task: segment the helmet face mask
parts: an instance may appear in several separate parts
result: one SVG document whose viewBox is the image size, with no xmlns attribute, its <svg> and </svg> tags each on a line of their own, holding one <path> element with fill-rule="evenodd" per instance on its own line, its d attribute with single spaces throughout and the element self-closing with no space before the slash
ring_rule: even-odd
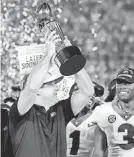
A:
<svg viewBox="0 0 134 157">
<path fill-rule="evenodd" d="M 94 85 L 94 93 L 95 97 L 102 97 L 104 93 L 104 87 L 93 81 Z"/>
</svg>

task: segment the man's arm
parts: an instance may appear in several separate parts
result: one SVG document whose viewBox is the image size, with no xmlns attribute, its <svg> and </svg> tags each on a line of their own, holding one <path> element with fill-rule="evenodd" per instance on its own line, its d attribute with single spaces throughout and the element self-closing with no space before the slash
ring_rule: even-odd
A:
<svg viewBox="0 0 134 157">
<path fill-rule="evenodd" d="M 94 89 L 93 84 L 90 78 L 90 77 L 85 69 L 84 68 L 76 74 L 75 75 L 76 82 L 78 86 L 78 91 L 76 91 L 73 95 L 72 93 L 71 99 L 71 103 L 72 109 L 75 115 L 79 113 L 85 106 L 86 105 L 87 105 L 94 93 Z"/>
<path fill-rule="evenodd" d="M 20 96 L 18 102 L 18 110 L 20 114 L 21 115 L 25 114 L 33 105 L 35 101 L 36 97 L 36 93 L 39 89 L 43 83 L 43 81 L 45 78 L 46 74 L 47 74 L 50 62 L 50 58 L 46 57 L 42 60 L 42 62 L 41 63 L 34 67 L 34 68 L 30 74 L 27 81 L 26 85 L 24 89 L 20 94 Z"/>
<path fill-rule="evenodd" d="M 94 93 L 94 86 L 91 79 L 89 75 L 85 69 L 84 67 L 83 69 L 82 69 L 77 73 L 75 75 L 76 82 L 78 85 L 79 89 L 83 91 L 87 96 L 91 97 Z"/>
<path fill-rule="evenodd" d="M 59 41 L 59 35 L 55 35 L 55 32 L 50 32 L 52 33 L 47 32 L 46 39 L 46 43 L 47 53 L 43 60 L 38 64 L 34 67 L 29 75 L 24 89 L 20 94 L 20 95 L 17 106 L 18 106 L 18 110 L 20 114 L 20 115 L 24 115 L 33 105 L 35 102 L 36 98 L 36 94 L 38 90 L 39 90 L 43 83 L 46 78 L 47 73 L 50 66 L 50 62 L 51 58 L 55 52 L 55 45 L 54 43 Z"/>
<path fill-rule="evenodd" d="M 105 133 L 101 130 L 99 126 L 97 125 L 95 129 L 95 144 L 94 151 L 92 155 L 92 157 L 106 157 L 107 156 L 106 151 L 107 146 L 107 142 Z"/>
</svg>

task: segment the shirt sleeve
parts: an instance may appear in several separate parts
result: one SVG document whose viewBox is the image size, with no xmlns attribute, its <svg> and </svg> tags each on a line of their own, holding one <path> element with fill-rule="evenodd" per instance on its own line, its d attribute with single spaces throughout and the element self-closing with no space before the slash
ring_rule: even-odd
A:
<svg viewBox="0 0 134 157">
<path fill-rule="evenodd" d="M 8 111 L 5 109 L 1 109 L 1 129 L 3 130 L 8 124 Z"/>
<path fill-rule="evenodd" d="M 74 117 L 74 114 L 71 107 L 71 98 L 67 98 L 69 99 L 65 100 L 65 102 L 63 106 L 63 112 L 65 119 L 65 124 L 67 125 L 70 120 Z"/>
</svg>

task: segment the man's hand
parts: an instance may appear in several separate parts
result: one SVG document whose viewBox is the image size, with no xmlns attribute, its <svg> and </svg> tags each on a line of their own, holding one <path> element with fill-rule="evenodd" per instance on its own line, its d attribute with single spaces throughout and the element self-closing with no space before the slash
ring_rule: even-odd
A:
<svg viewBox="0 0 134 157">
<path fill-rule="evenodd" d="M 64 43 L 67 47 L 68 46 L 72 45 L 70 41 L 67 36 L 65 36 Z"/>
<path fill-rule="evenodd" d="M 44 39 L 45 37 L 45 45 L 46 43 L 45 47 L 46 45 L 47 55 L 48 57 L 52 57 L 56 52 L 55 47 L 56 44 L 61 41 L 60 37 L 57 33 L 56 35 L 56 31 L 52 31 L 52 32 L 47 31 L 45 34 Z"/>
</svg>

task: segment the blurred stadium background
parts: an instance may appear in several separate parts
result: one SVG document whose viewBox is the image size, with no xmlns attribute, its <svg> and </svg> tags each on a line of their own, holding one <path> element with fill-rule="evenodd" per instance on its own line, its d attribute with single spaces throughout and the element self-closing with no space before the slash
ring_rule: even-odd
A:
<svg viewBox="0 0 134 157">
<path fill-rule="evenodd" d="M 96 80 L 100 83 L 106 87 L 110 80 L 114 78 L 118 70 L 125 67 L 134 67 L 134 0 L 48 0 L 50 3 L 54 11 L 54 15 L 61 24 L 61 27 L 65 35 L 67 35 L 71 42 L 79 46 L 83 54 L 86 56 L 87 60 L 86 68 L 91 76 L 93 80 Z M 44 0 L 2 0 L 1 3 L 1 70 L 1 97 L 2 101 L 5 97 L 12 95 L 11 86 L 20 82 L 19 71 L 18 55 L 15 47 L 19 45 L 29 45 L 35 43 L 44 43 L 44 39 L 42 34 L 38 31 L 35 22 L 35 9 L 39 2 L 40 4 Z"/>
</svg>

